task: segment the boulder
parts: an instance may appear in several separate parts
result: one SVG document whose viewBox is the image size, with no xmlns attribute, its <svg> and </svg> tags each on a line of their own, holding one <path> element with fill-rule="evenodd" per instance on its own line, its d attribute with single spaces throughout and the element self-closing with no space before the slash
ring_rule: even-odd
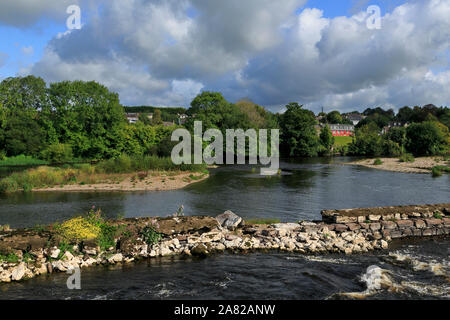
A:
<svg viewBox="0 0 450 320">
<path fill-rule="evenodd" d="M 123 260 L 123 255 L 120 253 L 118 253 L 108 258 L 108 262 L 111 263 L 115 263 L 122 262 Z"/>
<path fill-rule="evenodd" d="M 226 211 L 222 214 L 216 217 L 216 219 L 220 225 L 222 227 L 231 230 L 237 229 L 236 228 L 243 223 L 243 219 L 231 211 L 227 210 L 229 211 Z"/>
<path fill-rule="evenodd" d="M 22 279 L 25 274 L 26 270 L 25 262 L 24 264 L 23 262 L 21 263 L 13 269 L 11 273 L 11 277 L 13 281 L 18 281 Z"/>
</svg>

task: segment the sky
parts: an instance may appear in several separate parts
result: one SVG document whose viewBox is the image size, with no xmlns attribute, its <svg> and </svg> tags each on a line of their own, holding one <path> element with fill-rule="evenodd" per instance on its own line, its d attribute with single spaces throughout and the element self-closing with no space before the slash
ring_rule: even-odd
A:
<svg viewBox="0 0 450 320">
<path fill-rule="evenodd" d="M 450 0 L 226 0 L 2 0 L 0 4 L 0 80 L 7 77 L 33 75 L 41 77 L 49 83 L 65 80 L 99 81 L 118 94 L 123 105 L 149 105 L 165 107 L 188 107 L 191 100 L 202 91 L 221 91 L 229 101 L 235 102 L 242 98 L 249 98 L 273 111 L 283 111 L 283 106 L 290 102 L 297 102 L 316 112 L 322 109 L 346 112 L 380 106 L 397 110 L 406 105 L 412 106 L 432 103 L 439 106 L 450 105 Z M 70 15 L 66 12 L 69 5 L 78 5 L 81 13 L 81 29 L 68 29 L 66 22 Z M 368 12 L 369 6 L 378 6 L 381 16 L 379 28 L 373 28 L 373 11 Z"/>
</svg>

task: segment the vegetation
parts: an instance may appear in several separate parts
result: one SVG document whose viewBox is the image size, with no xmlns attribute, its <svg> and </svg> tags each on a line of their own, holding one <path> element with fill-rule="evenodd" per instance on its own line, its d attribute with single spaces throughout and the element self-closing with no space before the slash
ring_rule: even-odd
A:
<svg viewBox="0 0 450 320">
<path fill-rule="evenodd" d="M 2 255 L 0 252 L 0 262 L 15 263 L 17 263 L 19 261 L 19 257 L 14 253 L 6 254 L 8 255 Z"/>
<path fill-rule="evenodd" d="M 155 231 L 153 227 L 149 226 L 146 226 L 141 232 L 144 242 L 151 246 L 152 245 L 157 243 L 161 240 L 162 236 L 162 235 Z"/>
<path fill-rule="evenodd" d="M 435 177 L 439 177 L 443 175 L 443 173 L 450 173 L 450 167 L 446 166 L 436 166 L 432 168 L 432 176 Z"/>
<path fill-rule="evenodd" d="M 256 218 L 252 219 L 249 219 L 245 221 L 247 224 L 262 225 L 269 225 L 278 223 L 282 222 L 278 219 L 274 218 Z"/>
<path fill-rule="evenodd" d="M 101 210 L 96 210 L 92 208 L 87 215 L 74 218 L 64 222 L 61 224 L 56 224 L 52 226 L 53 234 L 63 240 L 58 244 L 62 254 L 67 251 L 71 251 L 73 247 L 69 244 L 76 244 L 88 240 L 95 240 L 100 248 L 103 250 L 107 250 L 112 247 L 115 247 L 115 242 L 121 230 L 121 228 L 110 223 L 102 215 Z"/>
<path fill-rule="evenodd" d="M 219 129 L 224 135 L 227 129 L 280 129 L 280 150 L 283 157 L 309 157 L 330 154 L 332 150 L 345 154 L 373 157 L 386 156 L 399 157 L 406 152 L 418 156 L 445 155 L 450 153 L 450 108 L 430 105 L 419 107 L 404 107 L 396 114 L 392 109 L 386 110 L 379 107 L 362 112 L 365 117 L 356 127 L 355 137 L 350 142 L 350 137 L 333 138 L 326 126 L 320 133 L 316 128 L 318 124 L 314 113 L 297 103 L 289 103 L 284 114 L 274 114 L 246 98 L 234 104 L 228 101 L 218 92 L 203 92 L 193 99 L 189 108 L 121 107 L 118 95 L 97 82 L 69 81 L 47 84 L 40 78 L 32 76 L 6 78 L 0 84 L 0 164 L 54 164 L 69 163 L 76 159 L 86 161 L 111 161 L 103 165 L 109 168 L 118 163 L 120 168 L 125 162 L 120 158 L 127 155 L 134 157 L 156 156 L 160 158 L 168 158 L 175 143 L 171 141 L 171 134 L 178 126 L 164 127 L 163 120 L 178 123 L 178 114 L 188 114 L 184 127 L 192 131 L 194 121 L 203 121 L 203 128 Z M 346 115 L 332 110 L 329 114 L 320 113 L 322 124 L 332 123 L 351 124 Z M 140 120 L 135 124 L 128 124 L 124 112 L 140 112 Z M 171 165 L 158 160 L 152 166 L 166 168 Z M 385 127 L 394 122 L 408 127 Z M 3 184 L 14 186 L 15 181 L 4 181 Z M 154 115 L 152 121 L 147 117 L 150 112 Z M 24 188 L 23 184 L 19 183 L 18 188 Z"/>
<path fill-rule="evenodd" d="M 409 162 L 413 163 L 415 160 L 413 155 L 409 153 L 404 153 L 399 159 L 400 162 Z"/>
<path fill-rule="evenodd" d="M 378 159 L 375 159 L 373 164 L 376 165 L 382 165 L 383 163 L 381 159 L 380 158 L 376 158 Z"/>
<path fill-rule="evenodd" d="M 28 166 L 43 165 L 47 165 L 48 161 L 43 160 L 34 158 L 31 156 L 21 155 L 17 155 L 19 156 L 9 157 L 5 157 L 1 160 L 0 161 L 0 167 L 6 166 L 10 167 L 15 166 Z"/>
<path fill-rule="evenodd" d="M 0 193 L 20 191 L 30 191 L 35 188 L 40 188 L 51 187 L 57 185 L 80 184 L 92 184 L 115 179 L 120 179 L 120 177 L 115 177 L 114 174 L 121 174 L 138 172 L 142 176 L 147 175 L 149 171 L 187 171 L 206 172 L 206 165 L 185 164 L 179 165 L 174 165 L 170 158 L 161 158 L 154 156 L 132 156 L 123 155 L 115 159 L 105 160 L 94 165 L 90 164 L 77 164 L 60 167 L 52 167 L 44 166 L 33 168 L 20 172 L 16 172 L 0 180 Z"/>
</svg>

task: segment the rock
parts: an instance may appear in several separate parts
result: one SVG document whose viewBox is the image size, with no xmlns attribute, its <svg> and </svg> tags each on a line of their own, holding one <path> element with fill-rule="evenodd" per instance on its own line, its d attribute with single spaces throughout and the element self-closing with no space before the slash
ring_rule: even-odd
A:
<svg viewBox="0 0 450 320">
<path fill-rule="evenodd" d="M 75 258 L 74 257 L 69 251 L 66 251 L 62 257 L 61 260 L 66 261 L 71 261 Z"/>
<path fill-rule="evenodd" d="M 161 248 L 160 253 L 161 256 L 168 256 L 173 254 L 173 253 L 169 248 L 164 246 L 164 247 Z"/>
<path fill-rule="evenodd" d="M 384 241 L 386 240 L 381 240 L 381 245 L 382 249 L 388 249 L 388 242 Z"/>
<path fill-rule="evenodd" d="M 108 258 L 108 262 L 111 263 L 115 263 L 122 262 L 123 260 L 123 255 L 120 253 L 118 253 Z"/>
<path fill-rule="evenodd" d="M 206 246 L 203 244 L 198 244 L 191 250 L 191 254 L 194 256 L 202 257 L 206 257 L 208 254 L 209 253 Z"/>
<path fill-rule="evenodd" d="M 5 271 L 0 272 L 0 282 L 11 282 L 11 272 L 7 270 L 3 270 Z"/>
<path fill-rule="evenodd" d="M 26 270 L 25 262 L 24 264 L 23 262 L 21 263 L 13 269 L 11 273 L 11 277 L 13 281 L 18 281 L 22 279 L 25 274 Z"/>
<path fill-rule="evenodd" d="M 369 215 L 369 219 L 370 221 L 374 221 L 375 222 L 380 220 L 381 219 L 381 215 Z"/>
<path fill-rule="evenodd" d="M 404 229 L 409 228 L 414 226 L 414 225 L 413 221 L 409 220 L 399 220 L 401 221 L 397 221 L 397 224 L 400 229 Z"/>
<path fill-rule="evenodd" d="M 57 248 L 53 248 L 50 252 L 50 257 L 54 259 L 57 259 L 61 251 L 61 250 Z"/>
<path fill-rule="evenodd" d="M 230 230 L 233 230 L 237 228 L 243 221 L 243 219 L 231 211 L 227 210 L 229 211 L 226 211 L 222 214 L 216 217 L 216 219 L 220 225 L 221 226 Z"/>
</svg>

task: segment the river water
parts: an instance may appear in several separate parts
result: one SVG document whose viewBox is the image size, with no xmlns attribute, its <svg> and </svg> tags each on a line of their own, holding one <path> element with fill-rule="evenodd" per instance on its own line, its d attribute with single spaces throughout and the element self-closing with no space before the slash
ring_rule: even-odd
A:
<svg viewBox="0 0 450 320">
<path fill-rule="evenodd" d="M 365 298 L 414 299 L 448 299 L 450 295 L 450 281 L 449 240 L 432 240 L 418 243 L 404 243 L 394 251 L 351 256 L 335 255 L 307 257 L 301 255 L 276 253 L 241 255 L 219 255 L 202 260 L 192 259 L 156 259 L 125 266 L 101 267 L 82 270 L 82 291 L 69 291 L 65 285 L 68 275 L 60 274 L 37 278 L 20 283 L 0 285 L 0 299 L 173 299 L 340 299 L 349 297 L 340 293 L 361 292 L 372 286 L 377 277 L 367 268 L 374 265 L 388 272 L 393 287 L 363 294 Z M 348 158 L 316 159 L 281 162 L 282 176 L 264 178 L 250 166 L 225 167 L 211 170 L 211 178 L 181 190 L 160 192 L 127 193 L 123 192 L 109 193 L 19 193 L 0 197 L 0 223 L 16 228 L 61 221 L 84 212 L 94 205 L 111 218 L 121 215 L 127 217 L 166 216 L 175 212 L 182 204 L 186 215 L 217 215 L 229 209 L 245 218 L 266 217 L 290 221 L 305 219 L 320 219 L 320 210 L 378 206 L 436 203 L 448 202 L 450 192 L 449 175 L 433 178 L 428 175 L 387 172 L 355 166 L 344 165 Z"/>
</svg>

